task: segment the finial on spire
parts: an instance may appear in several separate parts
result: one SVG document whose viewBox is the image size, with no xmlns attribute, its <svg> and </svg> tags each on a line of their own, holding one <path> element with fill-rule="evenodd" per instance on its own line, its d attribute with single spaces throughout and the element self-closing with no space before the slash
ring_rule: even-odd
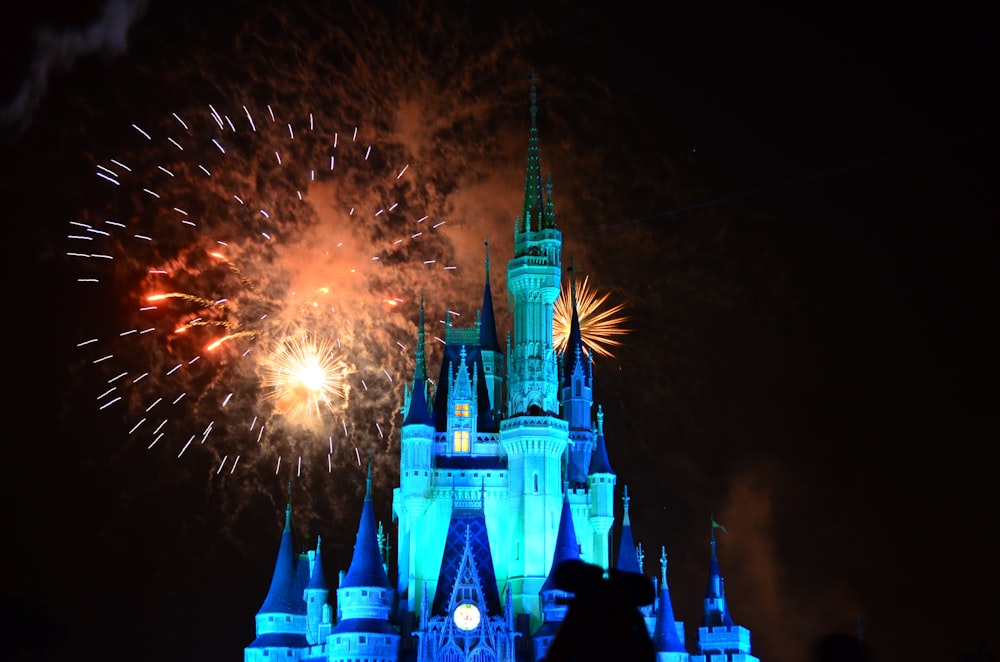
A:
<svg viewBox="0 0 1000 662">
<path fill-rule="evenodd" d="M 665 551 L 665 546 L 661 546 L 661 555 L 660 559 L 661 571 L 661 585 L 665 587 L 667 582 L 666 578 L 667 568 L 667 557 Z"/>
<path fill-rule="evenodd" d="M 604 432 L 603 424 L 604 422 L 604 415 L 602 405 L 599 404 L 598 407 L 597 417 L 598 429 L 598 434 L 603 436 Z"/>
<path fill-rule="evenodd" d="M 577 308 L 577 288 L 576 273 L 577 271 L 575 253 L 572 258 L 572 263 L 569 269 L 571 273 L 571 283 L 572 305 L 574 312 Z"/>
<path fill-rule="evenodd" d="M 484 243 L 485 247 L 485 263 L 487 283 L 489 282 L 490 272 L 490 267 L 489 244 L 489 238 L 487 233 Z"/>
<path fill-rule="evenodd" d="M 373 456 L 373 452 L 370 448 L 368 451 L 368 462 L 366 482 L 366 492 L 365 499 L 369 501 L 372 497 L 372 474 Z"/>
<path fill-rule="evenodd" d="M 424 296 L 421 294 L 419 317 L 418 339 L 415 360 L 415 368 L 414 375 L 415 379 L 426 379 L 425 348 L 425 319 Z"/>
<path fill-rule="evenodd" d="M 627 483 L 624 487 L 623 501 L 624 507 L 623 525 L 630 525 L 629 508 L 630 498 L 628 494 L 628 488 Z"/>
<path fill-rule="evenodd" d="M 530 110 L 533 127 L 534 126 L 537 110 L 537 98 L 534 68 L 529 75 L 529 80 L 531 81 L 530 92 Z"/>
</svg>

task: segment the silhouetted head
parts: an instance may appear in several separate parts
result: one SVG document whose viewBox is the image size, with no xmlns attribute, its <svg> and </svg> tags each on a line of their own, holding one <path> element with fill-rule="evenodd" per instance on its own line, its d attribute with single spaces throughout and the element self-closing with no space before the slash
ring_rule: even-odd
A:
<svg viewBox="0 0 1000 662">
<path fill-rule="evenodd" d="M 644 619 L 638 608 L 653 603 L 656 592 L 651 581 L 641 574 L 610 570 L 606 579 L 602 568 L 577 560 L 566 560 L 555 568 L 554 580 L 557 587 L 573 594 L 565 619 L 560 626 L 546 655 L 545 662 L 627 661 L 634 662 L 654 661 L 656 657 L 655 649 Z"/>
</svg>

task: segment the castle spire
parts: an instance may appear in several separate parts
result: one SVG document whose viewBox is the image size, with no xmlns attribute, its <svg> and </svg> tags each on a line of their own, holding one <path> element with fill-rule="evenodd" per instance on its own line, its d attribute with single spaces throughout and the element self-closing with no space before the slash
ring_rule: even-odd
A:
<svg viewBox="0 0 1000 662">
<path fill-rule="evenodd" d="M 431 420 L 426 392 L 427 384 L 425 357 L 425 334 L 424 301 L 422 296 L 421 299 L 417 347 L 415 357 L 414 379 L 410 401 L 403 424 L 408 425 L 412 424 L 431 425 Z"/>
<path fill-rule="evenodd" d="M 545 185 L 542 178 L 540 162 L 540 145 L 537 122 L 537 95 L 534 71 L 529 77 L 531 82 L 530 93 L 530 109 L 529 150 L 526 172 L 524 201 L 521 220 L 524 227 L 519 227 L 516 231 L 528 233 L 555 227 L 554 212 L 551 201 L 551 179 Z"/>
<path fill-rule="evenodd" d="M 624 502 L 624 511 L 621 537 L 616 567 L 620 571 L 630 572 L 642 574 L 642 570 L 639 563 L 638 554 L 632 532 L 629 511 L 630 498 L 628 494 L 627 484 L 624 489 L 623 504 Z"/>
<path fill-rule="evenodd" d="M 597 421 L 597 431 L 595 447 L 588 472 L 588 475 L 603 474 L 615 474 L 608 459 L 604 434 L 604 415 L 602 406 L 598 404 Z"/>
<path fill-rule="evenodd" d="M 291 504 L 290 497 L 286 504 L 284 525 L 278 553 L 269 590 L 264 602 L 257 614 L 272 613 L 293 613 L 297 608 L 297 597 L 292 594 L 295 575 L 295 555 L 291 524 Z"/>
<path fill-rule="evenodd" d="M 479 332 L 479 342 L 481 349 L 485 351 L 500 352 L 500 347 L 497 335 L 493 302 L 491 290 L 490 275 L 489 238 L 484 241 L 486 249 L 485 264 L 485 285 Z"/>
<path fill-rule="evenodd" d="M 719 625 L 732 626 L 733 622 L 729 612 L 724 589 L 724 585 L 717 556 L 715 532 L 716 528 L 726 531 L 725 527 L 718 523 L 712 515 L 711 522 L 710 548 L 711 554 L 708 583 L 704 600 L 704 607 L 702 625 L 711 627 Z"/>
<path fill-rule="evenodd" d="M 391 591 L 392 587 L 385 571 L 377 536 L 377 529 L 372 498 L 372 462 L 369 460 L 366 482 L 366 492 L 351 563 L 340 585 L 340 589 L 362 587 L 375 587 Z"/>
<path fill-rule="evenodd" d="M 653 636 L 654 644 L 658 653 L 680 653 L 684 654 L 683 660 L 687 658 L 685 647 L 679 633 L 672 606 L 667 579 L 667 557 L 665 551 L 665 547 L 661 547 L 661 555 L 660 560 L 661 572 L 659 598 Z"/>
</svg>

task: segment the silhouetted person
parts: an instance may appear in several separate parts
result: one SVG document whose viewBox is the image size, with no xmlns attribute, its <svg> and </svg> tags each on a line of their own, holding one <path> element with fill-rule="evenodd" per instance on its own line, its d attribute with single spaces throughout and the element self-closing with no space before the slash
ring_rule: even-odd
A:
<svg viewBox="0 0 1000 662">
<path fill-rule="evenodd" d="M 605 661 L 654 662 L 656 658 L 655 648 L 643 617 L 637 608 L 653 603 L 656 592 L 651 581 L 643 575 L 611 569 L 607 580 L 601 567 L 576 560 L 566 560 L 556 567 L 554 579 L 557 587 L 573 594 L 564 620 L 561 624 L 547 652 L 544 662 L 574 662 Z"/>
</svg>

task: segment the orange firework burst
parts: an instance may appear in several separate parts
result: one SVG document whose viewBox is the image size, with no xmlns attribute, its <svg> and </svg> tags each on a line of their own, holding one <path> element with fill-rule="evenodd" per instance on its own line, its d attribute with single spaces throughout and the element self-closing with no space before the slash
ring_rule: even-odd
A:
<svg viewBox="0 0 1000 662">
<path fill-rule="evenodd" d="M 287 338 L 277 347 L 264 367 L 262 385 L 268 390 L 267 397 L 276 401 L 276 410 L 288 418 L 319 419 L 325 410 L 334 411 L 338 400 L 345 408 L 350 390 L 346 377 L 354 371 L 343 358 L 333 343 L 307 338 Z"/>
<path fill-rule="evenodd" d="M 576 287 L 577 310 L 583 344 L 591 351 L 601 356 L 614 357 L 611 348 L 620 346 L 619 337 L 628 334 L 631 330 L 624 325 L 631 318 L 621 314 L 626 305 L 621 303 L 605 307 L 611 293 L 600 294 L 589 287 L 589 277 L 584 277 L 583 281 Z M 573 304 L 573 288 L 564 286 L 555 304 L 553 324 L 553 341 L 556 350 L 562 354 L 566 350 L 571 327 Z"/>
</svg>

